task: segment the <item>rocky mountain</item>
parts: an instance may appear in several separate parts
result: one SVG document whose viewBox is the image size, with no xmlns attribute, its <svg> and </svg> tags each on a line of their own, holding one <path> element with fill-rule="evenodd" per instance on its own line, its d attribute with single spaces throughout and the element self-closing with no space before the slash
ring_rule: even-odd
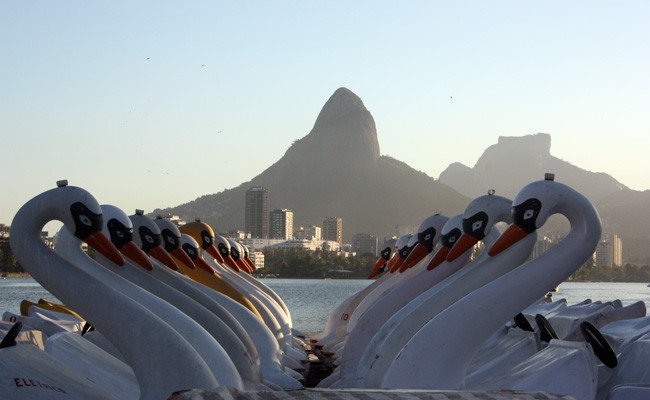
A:
<svg viewBox="0 0 650 400">
<path fill-rule="evenodd" d="M 412 225 L 416 228 L 422 220 L 438 210 L 447 215 L 454 215 L 463 211 L 470 199 L 447 186 L 393 158 L 381 156 L 374 119 L 359 97 L 346 88 L 339 88 L 324 105 L 310 133 L 292 144 L 282 158 L 257 176 L 237 187 L 215 194 L 206 195 L 186 204 L 162 210 L 155 210 L 154 214 L 176 214 L 188 220 L 199 217 L 220 231 L 243 229 L 245 191 L 252 186 L 264 186 L 269 194 L 269 211 L 278 208 L 288 208 L 294 212 L 294 226 L 321 226 L 325 216 L 337 216 L 343 219 L 344 241 L 349 242 L 354 233 L 370 233 L 382 238 L 396 233 L 396 226 Z"/>
<path fill-rule="evenodd" d="M 463 194 L 473 198 L 484 193 L 484 187 L 494 188 L 496 192 L 507 197 L 513 197 L 525 185 L 531 181 L 541 179 L 547 171 L 555 173 L 557 180 L 572 187 L 586 196 L 593 202 L 597 201 L 609 195 L 629 189 L 609 175 L 587 171 L 551 155 L 551 135 L 543 133 L 518 137 L 498 137 L 498 143 L 487 148 L 472 169 L 460 163 L 452 164 L 440 174 L 439 179 Z"/>
<path fill-rule="evenodd" d="M 472 168 L 459 163 L 452 164 L 440 174 L 439 180 L 447 184 L 466 196 L 475 197 L 483 193 L 485 187 L 495 188 L 496 192 L 508 197 L 513 197 L 526 183 L 543 178 L 545 172 L 553 172 L 557 180 L 572 187 L 590 199 L 599 212 L 603 225 L 603 231 L 619 235 L 623 242 L 624 259 L 628 262 L 647 264 L 650 257 L 648 246 L 650 242 L 650 191 L 639 192 L 629 189 L 608 174 L 588 171 L 551 155 L 551 136 L 543 133 L 518 137 L 498 137 L 498 143 L 488 147 Z M 556 220 L 546 228 L 552 230 L 567 230 L 567 226 Z"/>
</svg>

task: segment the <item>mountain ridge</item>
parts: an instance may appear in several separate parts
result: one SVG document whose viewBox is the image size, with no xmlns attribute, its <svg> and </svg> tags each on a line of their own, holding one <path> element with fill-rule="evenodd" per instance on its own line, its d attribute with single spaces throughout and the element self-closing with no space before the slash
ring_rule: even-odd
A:
<svg viewBox="0 0 650 400">
<path fill-rule="evenodd" d="M 517 137 L 499 136 L 497 144 L 489 146 L 478 159 L 474 167 L 468 167 L 460 163 L 452 163 L 439 176 L 440 181 L 451 186 L 464 195 L 471 197 L 475 197 L 483 193 L 477 188 L 479 182 L 483 185 L 488 185 L 504 195 L 513 197 L 524 185 L 530 182 L 532 177 L 542 177 L 545 172 L 553 172 L 563 182 L 568 184 L 594 202 L 608 195 L 628 188 L 606 173 L 588 171 L 551 155 L 551 135 L 544 133 L 539 133 L 532 135 L 526 135 Z M 505 175 L 509 179 L 502 179 Z"/>
<path fill-rule="evenodd" d="M 287 208 L 294 211 L 294 226 L 321 226 L 324 217 L 335 216 L 343 218 L 344 241 L 349 242 L 354 233 L 369 233 L 381 238 L 398 233 L 398 226 L 410 226 L 415 230 L 423 219 L 438 211 L 451 216 L 462 212 L 471 199 L 491 188 L 502 196 L 513 198 L 523 186 L 532 181 L 542 179 L 545 172 L 553 172 L 558 180 L 585 194 L 595 205 L 602 218 L 604 232 L 616 233 L 622 238 L 625 261 L 648 263 L 650 256 L 648 248 L 650 219 L 650 191 L 640 192 L 629 189 L 608 174 L 588 171 L 551 155 L 551 135 L 544 133 L 514 137 L 499 136 L 497 143 L 487 148 L 472 168 L 453 162 L 442 172 L 437 180 L 403 162 L 381 154 L 374 119 L 359 97 L 347 88 L 338 88 L 325 103 L 308 134 L 292 143 L 281 158 L 250 180 L 236 187 L 203 196 L 175 207 L 154 210 L 153 214 L 176 214 L 187 220 L 199 217 L 219 231 L 244 230 L 244 193 L 250 186 L 264 186 L 269 192 L 269 211 L 278 208 Z"/>
</svg>

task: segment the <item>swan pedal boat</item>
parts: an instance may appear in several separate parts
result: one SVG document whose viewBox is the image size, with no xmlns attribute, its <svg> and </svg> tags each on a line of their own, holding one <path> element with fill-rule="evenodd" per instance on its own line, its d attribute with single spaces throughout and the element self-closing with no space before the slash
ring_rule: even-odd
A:
<svg viewBox="0 0 650 400">
<path fill-rule="evenodd" d="M 243 391 L 241 387 L 227 387 L 212 380 L 209 366 L 202 363 L 197 386 L 202 389 L 176 389 L 169 399 L 274 398 L 330 399 L 371 398 L 449 398 L 540 399 L 573 398 L 566 395 L 556 396 L 545 391 L 576 394 L 578 399 L 620 399 L 647 398 L 650 374 L 645 366 L 650 353 L 650 321 L 645 316 L 645 305 L 634 304 L 624 307 L 619 302 L 603 303 L 585 302 L 579 305 L 563 307 L 560 301 L 545 313 L 557 326 L 564 339 L 575 339 L 575 327 L 578 322 L 583 335 L 587 336 L 581 328 L 590 321 L 600 325 L 608 341 L 612 340 L 621 366 L 616 370 L 604 368 L 596 358 L 597 347 L 592 340 L 583 341 L 552 339 L 547 344 L 540 342 L 542 327 L 539 317 L 551 325 L 543 314 L 535 314 L 535 320 L 539 325 L 539 331 L 525 332 L 514 326 L 499 328 L 495 320 L 512 314 L 516 306 L 511 304 L 504 308 L 498 318 L 488 319 L 488 312 L 475 316 L 484 328 L 478 337 L 471 338 L 470 351 L 465 351 L 462 359 L 446 370 L 433 368 L 442 376 L 426 375 L 443 387 L 459 385 L 440 379 L 458 379 L 471 390 L 455 388 L 440 390 L 423 386 L 421 390 L 403 388 L 400 379 L 407 379 L 406 387 L 421 387 L 413 383 L 416 375 L 430 372 L 414 370 L 405 360 L 420 362 L 433 353 L 431 339 L 439 340 L 449 333 L 439 329 L 441 325 L 454 327 L 457 322 L 451 315 L 465 303 L 476 306 L 472 310 L 484 309 L 486 305 L 482 298 L 492 300 L 485 293 L 489 292 L 499 279 L 473 291 L 458 302 L 439 312 L 411 337 L 389 368 L 382 384 L 390 387 L 379 389 L 309 389 L 273 392 Z M 154 399 L 166 392 L 153 389 L 152 382 L 132 353 L 125 358 L 133 365 L 136 374 L 124 373 L 126 386 L 133 386 L 118 395 L 109 384 L 102 387 L 92 382 L 92 378 L 83 374 L 83 365 L 76 370 L 60 360 L 67 357 L 64 353 L 59 360 L 47 352 L 48 342 L 45 352 L 31 344 L 4 344 L 28 319 L 18 320 L 18 316 L 9 315 L 16 323 L 7 331 L 0 347 L 0 374 L 16 375 L 17 371 L 30 374 L 27 378 L 5 376 L 4 381 L 13 380 L 14 385 L 0 385 L 1 398 L 39 398 L 48 399 L 93 398 L 102 399 L 129 398 Z M 515 361 L 509 360 L 503 365 L 516 365 L 511 368 L 501 366 L 480 377 L 475 373 L 487 364 L 473 368 L 470 361 L 478 359 L 487 341 L 507 348 L 528 342 L 532 354 Z M 63 328 L 51 334 L 52 342 L 70 343 L 73 352 L 89 346 L 81 355 L 92 365 L 92 355 L 92 344 L 77 333 L 80 328 L 78 324 L 68 329 Z M 93 315 L 96 311 L 73 298 L 68 288 L 48 279 L 44 272 L 32 264 L 34 274 L 53 286 L 51 291 L 60 293 L 57 297 L 69 297 L 74 309 L 83 310 L 82 315 Z M 52 324 L 69 322 L 74 316 L 59 317 L 56 311 L 47 310 L 40 312 L 34 310 L 32 316 Z M 72 195 L 87 202 L 88 210 L 96 213 L 98 208 L 91 196 L 70 188 Z M 290 318 L 278 303 L 273 316 L 287 318 L 284 330 L 290 329 Z M 119 258 L 102 244 L 97 250 L 107 258 L 117 262 Z M 57 260 L 59 268 L 71 268 L 79 259 Z M 559 284 L 569 271 L 565 270 L 558 275 L 543 277 Z M 501 237 L 490 249 L 489 255 L 494 257 L 493 248 L 507 249 L 511 244 L 504 245 Z M 110 337 L 118 338 L 120 333 L 109 329 L 110 325 L 98 319 Z M 26 231 L 37 231 L 37 225 L 47 220 L 48 214 L 32 225 L 27 224 Z M 524 293 L 521 289 L 517 294 L 533 303 L 533 293 Z M 16 222 L 17 234 L 12 237 L 12 247 L 22 232 L 20 224 Z M 129 368 L 123 361 L 116 359 L 114 365 Z M 557 379 L 558 373 L 571 375 L 570 379 Z M 501 236 L 511 236 L 514 224 Z M 542 261 L 530 261 L 529 270 Z M 451 349 L 439 349 L 445 358 Z M 508 283 L 511 274 L 505 274 L 501 279 Z M 29 390 L 41 390 L 44 395 L 35 395 Z M 401 267 L 408 258 L 403 257 L 396 267 Z M 531 310 L 522 318 L 531 320 Z M 64 227 L 73 227 L 69 220 L 64 222 Z M 340 350 L 343 342 L 331 345 Z M 189 354 L 190 347 L 183 345 L 183 351 Z M 531 308 L 544 309 L 537 302 Z M 179 343 L 183 340 L 174 335 L 174 341 Z M 471 377 L 477 385 L 472 391 Z M 129 350 L 122 343 L 120 351 Z M 357 305 L 368 299 L 366 294 Z M 273 301 L 265 295 L 264 302 Z M 575 264 L 580 257 L 572 256 Z M 25 258 L 24 247 L 19 247 L 22 253 Z M 577 390 L 575 385 L 585 385 Z M 17 215 L 28 213 L 22 210 Z M 66 346 L 57 346 L 58 351 Z M 354 301 L 345 302 L 348 306 Z"/>
</svg>

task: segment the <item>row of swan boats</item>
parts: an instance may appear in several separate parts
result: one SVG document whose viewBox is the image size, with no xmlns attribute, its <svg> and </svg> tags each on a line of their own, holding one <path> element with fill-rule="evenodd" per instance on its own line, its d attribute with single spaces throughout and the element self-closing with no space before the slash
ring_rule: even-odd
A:
<svg viewBox="0 0 650 400">
<path fill-rule="evenodd" d="M 291 315 L 284 302 L 275 292 L 251 275 L 254 267 L 244 246 L 215 234 L 210 226 L 198 220 L 179 227 L 164 218 L 151 219 L 139 211 L 130 216 L 113 205 L 102 205 L 87 191 L 60 181 L 56 187 L 33 198 L 18 211 L 12 223 L 10 242 L 14 255 L 27 272 L 62 303 L 22 301 L 20 314 L 5 312 L 0 323 L 0 399 L 167 399 L 173 394 L 197 388 L 206 389 L 230 388 L 241 391 L 301 390 L 309 367 L 304 337 L 292 328 Z M 44 224 L 54 220 L 62 221 L 63 226 L 56 236 L 54 248 L 48 247 L 39 237 Z M 84 241 L 91 251 L 83 251 Z"/>
<path fill-rule="evenodd" d="M 387 242 L 370 277 L 377 280 L 336 306 L 321 334 L 310 342 L 312 350 L 334 372 L 320 382 L 315 397 L 322 398 L 347 390 L 345 397 L 388 398 L 437 396 L 515 398 L 542 398 L 549 393 L 581 399 L 648 399 L 650 376 L 645 366 L 650 352 L 650 321 L 643 303 L 585 301 L 570 305 L 564 300 L 550 301 L 546 294 L 570 276 L 592 254 L 601 234 L 600 219 L 590 202 L 579 193 L 549 177 L 525 186 L 513 201 L 492 192 L 471 201 L 464 213 L 450 218 L 437 214 L 423 220 L 417 234 Z M 115 206 L 101 205 L 89 192 L 61 181 L 57 188 L 44 192 L 25 204 L 14 217 L 10 241 L 14 254 L 27 272 L 64 304 L 43 300 L 21 303 L 21 315 L 5 312 L 0 323 L 0 397 L 4 399 L 167 399 L 232 398 L 231 393 L 283 393 L 309 399 L 311 392 L 301 390 L 310 365 L 303 336 L 292 327 L 290 312 L 278 294 L 250 275 L 254 268 L 243 245 L 216 235 L 211 227 L 200 220 L 178 227 L 164 218 L 151 219 L 139 211 L 130 216 Z M 570 234 L 550 251 L 533 260 L 528 260 L 539 229 L 552 214 L 562 213 L 572 225 Z M 64 222 L 52 250 L 40 240 L 41 227 L 53 220 Z M 470 258 L 476 243 L 482 243 L 484 251 Z M 85 242 L 92 250 L 93 258 L 81 246 Z"/>
<path fill-rule="evenodd" d="M 470 202 L 463 214 L 450 217 L 436 214 L 423 220 L 416 235 L 406 235 L 386 242 L 371 277 L 378 277 L 373 283 L 346 299 L 332 312 L 322 333 L 310 341 L 318 357 L 333 369 L 333 373 L 318 384 L 319 388 L 455 390 L 516 390 L 548 392 L 580 399 L 650 399 L 650 369 L 647 361 L 650 354 L 650 317 L 646 317 L 646 304 L 641 301 L 624 306 L 621 301 L 604 302 L 588 299 L 570 306 L 565 299 L 553 300 L 549 292 L 570 277 L 593 253 L 601 236 L 601 223 L 595 208 L 584 196 L 546 174 L 545 179 L 525 185 L 513 200 L 496 195 L 492 190 Z M 537 258 L 530 258 L 536 239 L 536 232 L 554 214 L 562 214 L 570 222 L 570 232 L 562 241 Z M 483 252 L 472 255 L 476 244 L 482 244 Z"/>
</svg>

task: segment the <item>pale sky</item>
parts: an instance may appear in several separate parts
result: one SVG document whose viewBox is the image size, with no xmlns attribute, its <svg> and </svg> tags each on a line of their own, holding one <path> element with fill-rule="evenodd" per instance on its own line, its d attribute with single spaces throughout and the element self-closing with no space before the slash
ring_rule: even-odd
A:
<svg viewBox="0 0 650 400">
<path fill-rule="evenodd" d="M 347 87 L 360 97 L 375 119 L 382 154 L 387 154 L 435 178 L 453 161 L 472 167 L 485 149 L 503 136 L 520 136 L 542 132 L 552 134 L 551 154 L 587 170 L 607 173 L 634 190 L 650 190 L 650 1 L 634 1 L 290 1 L 206 2 L 136 1 L 0 1 L 0 138 L 3 170 L 0 176 L 0 223 L 10 224 L 17 209 L 32 197 L 55 186 L 60 178 L 87 189 L 102 203 L 114 204 L 131 215 L 137 207 L 149 212 L 234 187 L 252 178 L 279 159 L 293 141 L 308 134 L 323 104 L 338 87 Z"/>
</svg>

